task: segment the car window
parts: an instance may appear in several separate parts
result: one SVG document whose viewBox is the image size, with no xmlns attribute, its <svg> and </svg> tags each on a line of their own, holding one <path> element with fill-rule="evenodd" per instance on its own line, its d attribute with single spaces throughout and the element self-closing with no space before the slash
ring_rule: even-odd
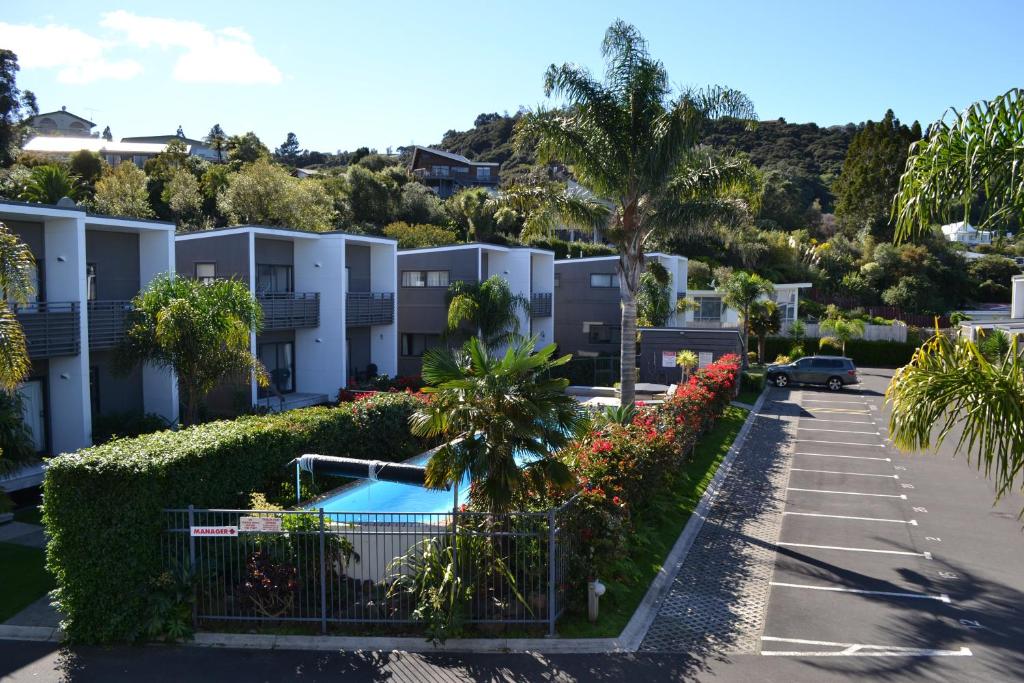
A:
<svg viewBox="0 0 1024 683">
<path fill-rule="evenodd" d="M 814 359 L 811 365 L 815 368 L 826 368 L 830 367 L 830 361 L 826 359 Z"/>
<path fill-rule="evenodd" d="M 828 367 L 835 368 L 842 368 L 845 364 L 843 360 L 840 359 L 828 360 Z"/>
<path fill-rule="evenodd" d="M 800 368 L 805 368 L 810 366 L 810 359 L 806 358 L 803 358 L 796 361 L 795 365 Z"/>
</svg>

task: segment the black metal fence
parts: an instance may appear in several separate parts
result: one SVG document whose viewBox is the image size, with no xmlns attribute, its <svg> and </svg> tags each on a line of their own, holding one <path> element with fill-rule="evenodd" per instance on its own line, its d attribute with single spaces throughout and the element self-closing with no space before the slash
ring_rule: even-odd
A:
<svg viewBox="0 0 1024 683">
<path fill-rule="evenodd" d="M 217 622 L 305 622 L 317 624 L 323 633 L 335 624 L 400 625 L 423 621 L 417 611 L 431 595 L 445 595 L 453 586 L 463 596 L 457 609 L 464 623 L 545 627 L 550 634 L 565 609 L 576 542 L 572 534 L 561 533 L 576 502 L 542 512 L 519 512 L 503 515 L 474 512 L 418 513 L 335 513 L 322 510 L 272 511 L 193 509 L 165 509 L 162 548 L 165 570 L 190 573 L 194 588 L 194 619 L 198 628 Z"/>
<path fill-rule="evenodd" d="M 394 292 L 348 292 L 346 306 L 346 326 L 390 325 L 394 319 Z"/>
</svg>

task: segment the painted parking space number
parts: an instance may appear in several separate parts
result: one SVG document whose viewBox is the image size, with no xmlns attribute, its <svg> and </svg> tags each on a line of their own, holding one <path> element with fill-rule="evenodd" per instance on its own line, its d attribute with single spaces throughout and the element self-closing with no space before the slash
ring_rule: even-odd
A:
<svg viewBox="0 0 1024 683">
<path fill-rule="evenodd" d="M 944 571 L 941 571 L 937 573 L 940 577 L 948 579 L 955 579 L 959 578 L 956 573 Z"/>
<path fill-rule="evenodd" d="M 907 484 L 906 483 L 899 485 L 902 487 L 900 488 L 909 489 L 913 489 L 915 488 L 913 484 Z"/>
<path fill-rule="evenodd" d="M 912 507 L 915 512 L 927 513 L 928 512 L 927 508 L 923 507 Z"/>
<path fill-rule="evenodd" d="M 926 535 L 925 540 L 935 542 L 941 542 L 941 538 L 935 537 L 927 536 Z"/>
</svg>

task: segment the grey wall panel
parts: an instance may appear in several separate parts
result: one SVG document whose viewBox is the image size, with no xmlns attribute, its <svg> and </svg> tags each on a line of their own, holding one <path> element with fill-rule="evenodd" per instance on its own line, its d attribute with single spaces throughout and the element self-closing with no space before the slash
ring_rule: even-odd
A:
<svg viewBox="0 0 1024 683">
<path fill-rule="evenodd" d="M 440 334 L 445 328 L 447 316 L 446 287 L 401 287 L 402 271 L 433 270 L 448 270 L 451 283 L 457 280 L 476 282 L 478 274 L 478 249 L 471 248 L 427 253 L 398 254 L 398 321 L 399 333 Z"/>
<path fill-rule="evenodd" d="M 177 273 L 189 277 L 194 276 L 196 262 L 215 262 L 217 277 L 227 278 L 236 277 L 248 283 L 250 279 L 249 266 L 249 233 L 240 234 L 226 235 L 212 234 L 208 237 L 186 240 L 177 240 L 175 245 Z"/>
<path fill-rule="evenodd" d="M 124 233 L 94 230 L 86 230 L 86 262 L 96 266 L 96 300 L 129 300 L 139 292 L 140 282 L 139 237 L 137 233 Z"/>
<path fill-rule="evenodd" d="M 256 264 L 283 265 L 294 265 L 294 243 L 290 240 L 272 239 L 264 237 L 255 237 L 254 243 Z"/>
<path fill-rule="evenodd" d="M 137 368 L 127 375 L 123 375 L 114 371 L 114 351 L 91 351 L 90 356 L 90 365 L 96 369 L 96 375 L 98 382 L 99 410 L 101 414 L 106 414 L 143 411 L 143 383 L 141 369 Z"/>
<path fill-rule="evenodd" d="M 371 292 L 371 250 L 370 246 L 350 244 L 346 243 L 345 248 L 345 265 L 348 270 L 349 292 Z"/>
<path fill-rule="evenodd" d="M 8 220 L 3 222 L 11 232 L 18 236 L 20 240 L 28 246 L 38 261 L 42 261 L 45 256 L 44 245 L 44 227 L 42 222 L 35 222 Z"/>
<path fill-rule="evenodd" d="M 614 326 L 620 326 L 621 314 L 619 289 L 612 287 L 591 287 L 590 274 L 612 274 L 617 272 L 617 261 L 613 259 L 608 260 L 555 263 L 555 271 L 557 282 L 554 292 L 555 308 L 554 334 L 561 353 L 589 352 L 618 354 L 618 344 L 593 344 L 589 342 L 588 335 L 584 330 L 584 322 L 597 322 Z"/>
<path fill-rule="evenodd" d="M 350 377 L 355 376 L 361 376 L 366 373 L 367 367 L 371 361 L 371 342 L 370 335 L 372 330 L 368 327 L 353 327 L 347 329 L 347 334 L 349 361 L 348 373 Z"/>
<path fill-rule="evenodd" d="M 667 384 L 678 383 L 681 378 L 681 369 L 677 367 L 662 367 L 662 352 L 670 352 L 674 354 L 682 350 L 690 350 L 696 352 L 712 352 L 714 361 L 729 353 L 740 354 L 742 349 L 740 336 L 737 330 L 693 330 L 674 328 L 663 328 L 655 330 L 645 330 L 641 332 L 640 350 L 638 366 L 639 381 Z"/>
</svg>

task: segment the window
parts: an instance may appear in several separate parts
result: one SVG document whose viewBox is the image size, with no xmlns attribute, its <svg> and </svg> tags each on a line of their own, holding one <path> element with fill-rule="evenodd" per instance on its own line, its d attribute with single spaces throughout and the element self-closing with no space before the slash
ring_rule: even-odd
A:
<svg viewBox="0 0 1024 683">
<path fill-rule="evenodd" d="M 458 166 L 456 167 L 452 167 L 451 170 L 454 174 L 459 175 L 468 175 L 469 168 L 462 166 Z"/>
<path fill-rule="evenodd" d="M 257 264 L 256 292 L 261 294 L 274 293 L 293 293 L 293 266 L 287 265 Z"/>
<path fill-rule="evenodd" d="M 403 333 L 401 336 L 401 355 L 405 357 L 422 357 L 425 351 L 440 345 L 440 336 L 433 334 Z"/>
<path fill-rule="evenodd" d="M 620 344 L 620 327 L 616 326 L 601 324 L 596 325 L 590 325 L 588 335 L 588 342 L 592 344 Z"/>
<path fill-rule="evenodd" d="M 435 165 L 431 169 L 432 175 L 445 177 L 449 176 L 449 172 L 450 170 L 449 166 Z"/>
<path fill-rule="evenodd" d="M 147 159 L 146 155 L 133 155 L 132 160 L 134 164 L 140 168 L 143 167 Z"/>
<path fill-rule="evenodd" d="M 216 277 L 216 264 L 211 262 L 203 262 L 201 263 L 195 263 L 195 279 L 196 279 L 205 284 L 211 284 Z"/>
<path fill-rule="evenodd" d="M 449 284 L 449 271 L 402 271 L 402 287 L 447 287 Z"/>
<path fill-rule="evenodd" d="M 591 287 L 600 288 L 619 288 L 619 279 L 618 274 L 608 273 L 592 273 L 590 276 L 590 281 Z"/>
<path fill-rule="evenodd" d="M 257 348 L 257 356 L 266 369 L 269 376 L 272 387 L 259 388 L 260 398 L 275 395 L 275 391 L 280 394 L 295 392 L 294 373 L 294 346 L 292 342 L 260 343 Z"/>
<path fill-rule="evenodd" d="M 87 297 L 88 301 L 95 301 L 97 297 L 96 290 L 96 263 L 86 263 L 86 275 Z"/>
<path fill-rule="evenodd" d="M 489 180 L 491 176 L 491 167 L 477 167 L 477 179 L 485 179 Z"/>
<path fill-rule="evenodd" d="M 722 313 L 722 303 L 720 297 L 696 297 L 696 301 L 700 307 L 694 312 L 694 320 L 699 321 L 720 321 Z"/>
</svg>

